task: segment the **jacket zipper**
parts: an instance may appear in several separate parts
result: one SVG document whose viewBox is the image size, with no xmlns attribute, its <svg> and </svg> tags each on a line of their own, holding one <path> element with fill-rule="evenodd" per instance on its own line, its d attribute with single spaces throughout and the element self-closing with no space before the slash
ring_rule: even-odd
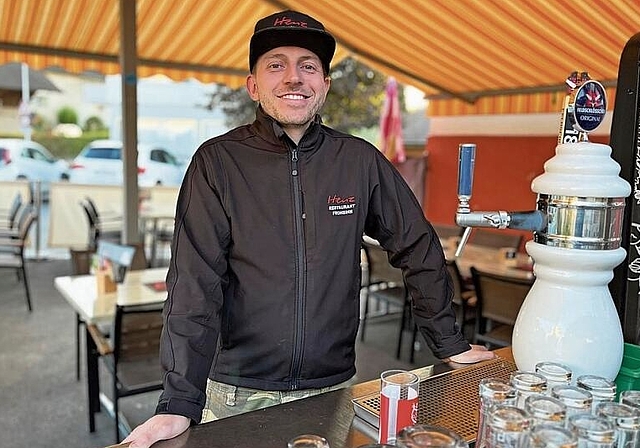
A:
<svg viewBox="0 0 640 448">
<path fill-rule="evenodd" d="M 299 377 L 302 366 L 302 358 L 304 342 L 304 311 L 305 305 L 304 301 L 306 284 L 305 263 L 304 225 L 303 227 L 304 212 L 303 201 L 298 168 L 298 151 L 297 147 L 293 147 L 291 151 L 293 191 L 294 207 L 294 228 L 296 244 L 296 265 L 297 283 L 295 303 L 296 309 L 293 360 L 291 374 L 292 380 L 291 389 L 295 390 L 299 388 Z"/>
</svg>

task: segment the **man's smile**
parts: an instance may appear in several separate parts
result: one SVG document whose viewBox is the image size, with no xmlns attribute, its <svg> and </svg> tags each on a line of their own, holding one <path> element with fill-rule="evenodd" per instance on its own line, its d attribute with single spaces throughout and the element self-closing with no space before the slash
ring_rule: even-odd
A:
<svg viewBox="0 0 640 448">
<path fill-rule="evenodd" d="M 288 94 L 280 95 L 279 98 L 284 99 L 299 100 L 303 100 L 309 98 L 310 96 L 297 93 L 286 93 Z"/>
</svg>

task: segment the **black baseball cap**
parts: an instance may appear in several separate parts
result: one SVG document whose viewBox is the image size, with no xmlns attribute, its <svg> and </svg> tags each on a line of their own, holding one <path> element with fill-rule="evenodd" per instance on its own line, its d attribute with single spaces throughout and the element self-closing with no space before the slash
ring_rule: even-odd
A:
<svg viewBox="0 0 640 448">
<path fill-rule="evenodd" d="M 261 19 L 256 23 L 253 35 L 250 42 L 249 67 L 251 71 L 259 57 L 272 49 L 283 46 L 293 46 L 305 48 L 315 53 L 322 63 L 325 74 L 329 73 L 330 63 L 335 52 L 336 42 L 332 35 L 326 31 L 322 23 L 307 15 L 296 11 L 286 10 L 271 15 Z"/>
</svg>

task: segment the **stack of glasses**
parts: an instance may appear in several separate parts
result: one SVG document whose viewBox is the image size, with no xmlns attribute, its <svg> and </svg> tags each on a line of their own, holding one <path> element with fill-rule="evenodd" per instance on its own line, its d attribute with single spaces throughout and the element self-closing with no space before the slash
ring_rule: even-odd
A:
<svg viewBox="0 0 640 448">
<path fill-rule="evenodd" d="M 592 375 L 579 376 L 573 386 L 571 370 L 559 363 L 544 362 L 537 364 L 534 372 L 518 371 L 512 373 L 509 380 L 490 378 L 482 380 L 479 387 L 480 403 L 478 431 L 476 441 L 476 448 L 573 448 L 625 448 L 640 447 L 640 391 L 624 391 L 620 397 L 620 402 L 615 402 L 616 384 L 605 378 Z"/>
</svg>

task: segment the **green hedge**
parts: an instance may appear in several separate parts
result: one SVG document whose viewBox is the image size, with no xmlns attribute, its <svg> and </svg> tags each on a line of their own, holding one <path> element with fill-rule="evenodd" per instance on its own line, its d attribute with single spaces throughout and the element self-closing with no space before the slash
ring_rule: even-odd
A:
<svg viewBox="0 0 640 448">
<path fill-rule="evenodd" d="M 73 138 L 58 137 L 47 134 L 34 133 L 32 139 L 46 147 L 55 156 L 62 159 L 71 160 L 76 156 L 87 143 L 97 139 L 105 139 L 109 137 L 107 129 L 103 131 L 99 131 L 85 132 L 81 137 Z"/>
<path fill-rule="evenodd" d="M 85 131 L 81 137 L 75 138 L 70 138 L 53 136 L 49 133 L 42 133 L 34 132 L 31 139 L 41 144 L 47 148 L 55 157 L 67 160 L 72 160 L 81 150 L 86 144 L 94 140 L 101 139 L 108 139 L 109 135 L 108 130 Z M 0 138 L 23 138 L 22 133 L 10 133 L 4 132 L 0 134 Z"/>
</svg>

